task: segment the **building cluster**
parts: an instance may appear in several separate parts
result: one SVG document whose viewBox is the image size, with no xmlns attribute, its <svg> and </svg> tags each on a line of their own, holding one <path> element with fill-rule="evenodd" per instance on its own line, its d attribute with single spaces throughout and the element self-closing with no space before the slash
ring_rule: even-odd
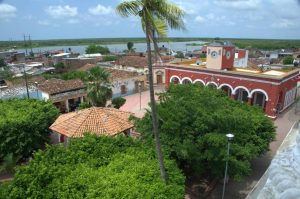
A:
<svg viewBox="0 0 300 199">
<path fill-rule="evenodd" d="M 272 65 L 270 61 L 276 58 L 273 52 L 267 52 L 239 49 L 229 43 L 212 43 L 192 52 L 185 52 L 182 57 L 174 56 L 172 51 L 164 47 L 159 48 L 161 57 L 153 54 L 152 60 L 153 66 L 153 79 L 155 85 L 163 85 L 167 87 L 171 84 L 197 84 L 222 90 L 233 99 L 260 107 L 270 118 L 275 118 L 295 102 L 299 92 L 298 84 L 300 69 L 292 65 L 288 67 L 277 64 Z M 37 98 L 50 101 L 63 113 L 50 128 L 55 133 L 51 136 L 55 142 L 66 142 L 69 137 L 82 137 L 84 132 L 89 131 L 97 134 L 113 136 L 121 132 L 127 135 L 134 135 L 132 123 L 128 122 L 129 113 L 109 108 L 91 108 L 80 111 L 76 111 L 79 104 L 87 100 L 86 85 L 80 79 L 64 80 L 52 78 L 47 80 L 43 79 L 36 82 Z M 20 77 L 24 74 L 35 75 L 46 72 L 57 72 L 55 66 L 60 63 L 64 63 L 63 72 L 72 71 L 86 71 L 96 66 L 105 68 L 111 75 L 110 81 L 112 86 L 113 98 L 133 94 L 147 89 L 148 83 L 148 57 L 143 53 L 137 53 L 131 52 L 120 57 L 115 61 L 103 63 L 102 54 L 94 54 L 80 55 L 69 50 L 69 52 L 55 51 L 44 54 L 38 54 L 28 60 L 24 53 L 10 52 L 1 52 L 0 57 L 8 63 L 15 77 Z M 278 57 L 293 56 L 296 61 L 300 58 L 296 50 L 292 55 L 287 52 L 278 51 Z M 0 78 L 0 87 L 6 82 Z"/>
</svg>

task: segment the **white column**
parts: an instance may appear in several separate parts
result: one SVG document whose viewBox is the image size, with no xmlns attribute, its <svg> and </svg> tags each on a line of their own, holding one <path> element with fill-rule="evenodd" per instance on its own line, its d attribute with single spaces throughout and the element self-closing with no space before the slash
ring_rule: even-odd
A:
<svg viewBox="0 0 300 199">
<path fill-rule="evenodd" d="M 83 103 L 84 101 L 83 97 L 84 96 L 80 97 L 80 102 Z"/>
<path fill-rule="evenodd" d="M 69 110 L 69 105 L 68 98 L 65 102 L 66 108 L 66 112 L 69 112 L 70 108 Z"/>
</svg>

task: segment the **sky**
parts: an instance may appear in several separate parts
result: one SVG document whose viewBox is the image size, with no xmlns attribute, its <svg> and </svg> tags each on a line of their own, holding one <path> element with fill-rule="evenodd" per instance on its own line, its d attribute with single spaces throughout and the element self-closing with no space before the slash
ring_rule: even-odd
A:
<svg viewBox="0 0 300 199">
<path fill-rule="evenodd" d="M 17 0 L 0 0 L 0 40 L 4 41 L 11 40 L 22 40 L 24 34 L 31 35 L 32 39 L 103 38 L 128 37 L 143 37 L 144 33 L 141 30 L 140 20 L 136 17 L 122 18 L 115 13 L 115 8 L 122 0 Z M 187 30 L 183 32 L 175 31 L 170 31 L 168 36 L 175 37 L 194 37 L 247 38 L 291 39 L 300 39 L 300 0 L 169 0 L 183 9 L 186 13 L 184 20 Z"/>
</svg>

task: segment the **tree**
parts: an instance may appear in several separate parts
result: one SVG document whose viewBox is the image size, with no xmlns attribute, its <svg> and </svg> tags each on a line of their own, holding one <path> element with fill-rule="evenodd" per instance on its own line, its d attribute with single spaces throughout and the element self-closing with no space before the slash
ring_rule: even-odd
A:
<svg viewBox="0 0 300 199">
<path fill-rule="evenodd" d="M 58 62 L 58 63 L 54 65 L 55 70 L 59 73 L 61 73 L 65 71 L 65 64 L 62 62 Z"/>
<path fill-rule="evenodd" d="M 13 73 L 10 69 L 11 67 L 7 65 L 3 66 L 5 67 L 0 68 L 0 80 L 3 79 L 8 79 L 8 80 L 12 79 L 13 75 Z"/>
<path fill-rule="evenodd" d="M 129 53 L 130 52 L 134 51 L 133 47 L 134 45 L 134 43 L 130 41 L 130 42 L 127 43 L 127 48 Z"/>
<path fill-rule="evenodd" d="M 161 147 L 158 128 L 159 126 L 157 116 L 156 106 L 155 101 L 154 95 L 153 76 L 152 64 L 151 45 L 151 41 L 152 41 L 156 50 L 156 53 L 158 53 L 157 43 L 155 37 L 156 34 L 162 35 L 166 35 L 167 30 L 166 30 L 168 26 L 173 29 L 184 29 L 184 24 L 182 18 L 184 15 L 184 11 L 175 5 L 171 3 L 166 0 L 132 0 L 130 1 L 126 1 L 119 4 L 116 9 L 119 14 L 124 17 L 128 17 L 132 15 L 141 17 L 141 21 L 142 27 L 146 35 L 148 59 L 148 63 L 150 96 L 150 101 L 152 117 L 153 133 L 155 137 L 156 145 L 157 156 L 159 161 L 161 176 L 164 181 L 167 181 L 167 175 L 164 166 L 163 155 L 161 151 Z"/>
<path fill-rule="evenodd" d="M 126 99 L 121 97 L 117 97 L 117 98 L 112 99 L 112 103 L 114 107 L 114 108 L 118 109 L 125 104 L 126 100 Z"/>
<path fill-rule="evenodd" d="M 117 56 L 111 55 L 106 55 L 108 56 L 103 56 L 103 60 L 101 61 L 108 62 L 117 60 Z"/>
<path fill-rule="evenodd" d="M 175 57 L 177 58 L 179 58 L 183 59 L 184 57 L 184 56 L 183 52 L 179 51 L 177 51 Z"/>
<path fill-rule="evenodd" d="M 92 105 L 87 102 L 83 102 L 79 104 L 78 110 L 80 110 L 92 107 Z"/>
<path fill-rule="evenodd" d="M 21 158 L 29 157 L 33 151 L 42 148 L 49 141 L 49 137 L 50 133 L 49 127 L 54 121 L 58 115 L 58 110 L 49 102 L 39 101 L 32 99 L 29 100 L 25 99 L 11 99 L 7 100 L 0 100 L 0 163 L 3 158 L 9 154 L 13 154 L 14 157 L 23 157 Z"/>
<path fill-rule="evenodd" d="M 166 185 L 161 181 L 155 157 L 154 149 L 145 146 L 140 140 L 136 140 L 129 137 L 121 136 L 111 137 L 99 136 L 99 137 L 86 134 L 84 138 L 76 138 L 71 140 L 67 149 L 62 145 L 56 145 L 48 146 L 46 150 L 35 153 L 33 160 L 30 161 L 28 165 L 21 167 L 17 172 L 13 181 L 2 192 L 7 194 L 5 198 L 84 198 L 88 199 L 101 198 L 105 199 L 116 198 L 171 198 L 180 199 L 184 197 L 184 178 L 174 161 L 166 158 L 166 165 L 170 174 L 170 182 Z"/>
<path fill-rule="evenodd" d="M 260 108 L 247 105 L 231 99 L 222 91 L 212 88 L 195 85 L 171 85 L 166 93 L 160 95 L 160 101 L 157 106 L 160 122 L 160 128 L 162 144 L 167 154 L 176 159 L 181 168 L 189 170 L 214 177 L 223 177 L 224 166 L 224 162 L 226 158 L 226 133 L 233 133 L 235 138 L 232 144 L 229 161 L 229 174 L 237 180 L 251 172 L 250 160 L 262 154 L 268 150 L 269 143 L 275 138 L 275 128 L 273 122 L 266 116 Z M 141 119 L 136 121 L 136 125 L 138 132 L 142 133 L 142 137 L 150 142 L 152 138 L 150 121 L 152 116 L 148 113 Z"/>
<path fill-rule="evenodd" d="M 286 57 L 283 59 L 283 63 L 284 65 L 293 64 L 294 58 L 292 57 Z"/>
<path fill-rule="evenodd" d="M 110 73 L 102 67 L 96 66 L 87 71 L 86 81 L 87 85 L 87 95 L 91 102 L 93 106 L 103 107 L 107 106 L 106 105 L 107 100 L 111 99 L 112 95 L 112 92 L 110 80 Z"/>
<path fill-rule="evenodd" d="M 7 65 L 2 57 L 1 59 L 0 57 L 0 68 L 7 66 Z"/>
<path fill-rule="evenodd" d="M 95 45 L 89 45 L 86 49 L 86 53 L 89 54 L 101 53 L 102 54 L 109 54 L 110 52 L 108 48 L 106 47 L 105 47 L 98 45 L 99 46 Z"/>
</svg>

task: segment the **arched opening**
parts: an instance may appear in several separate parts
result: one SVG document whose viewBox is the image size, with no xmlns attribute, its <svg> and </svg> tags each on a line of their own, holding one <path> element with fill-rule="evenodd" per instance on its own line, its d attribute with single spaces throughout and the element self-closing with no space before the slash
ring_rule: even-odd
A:
<svg viewBox="0 0 300 199">
<path fill-rule="evenodd" d="M 231 96 L 232 92 L 231 88 L 229 86 L 225 85 L 224 85 L 220 87 L 221 90 L 225 92 L 227 96 Z"/>
<path fill-rule="evenodd" d="M 264 110 L 265 109 L 266 101 L 267 98 L 265 94 L 259 91 L 254 91 L 256 92 L 252 93 L 252 97 L 251 104 L 254 105 L 261 107 Z"/>
<path fill-rule="evenodd" d="M 218 88 L 218 85 L 214 82 L 208 82 L 207 85 L 207 87 L 214 88 Z"/>
<path fill-rule="evenodd" d="M 193 84 L 201 86 L 205 86 L 205 83 L 203 81 L 197 80 L 193 82 L 195 83 Z"/>
<path fill-rule="evenodd" d="M 182 84 L 191 84 L 193 82 L 189 79 L 183 79 L 182 82 Z"/>
<path fill-rule="evenodd" d="M 235 99 L 242 102 L 248 102 L 248 95 L 249 95 L 248 91 L 243 88 L 238 88 L 235 93 Z"/>
<path fill-rule="evenodd" d="M 177 77 L 171 77 L 170 83 L 175 84 L 179 84 L 180 83 L 180 79 Z"/>
</svg>

